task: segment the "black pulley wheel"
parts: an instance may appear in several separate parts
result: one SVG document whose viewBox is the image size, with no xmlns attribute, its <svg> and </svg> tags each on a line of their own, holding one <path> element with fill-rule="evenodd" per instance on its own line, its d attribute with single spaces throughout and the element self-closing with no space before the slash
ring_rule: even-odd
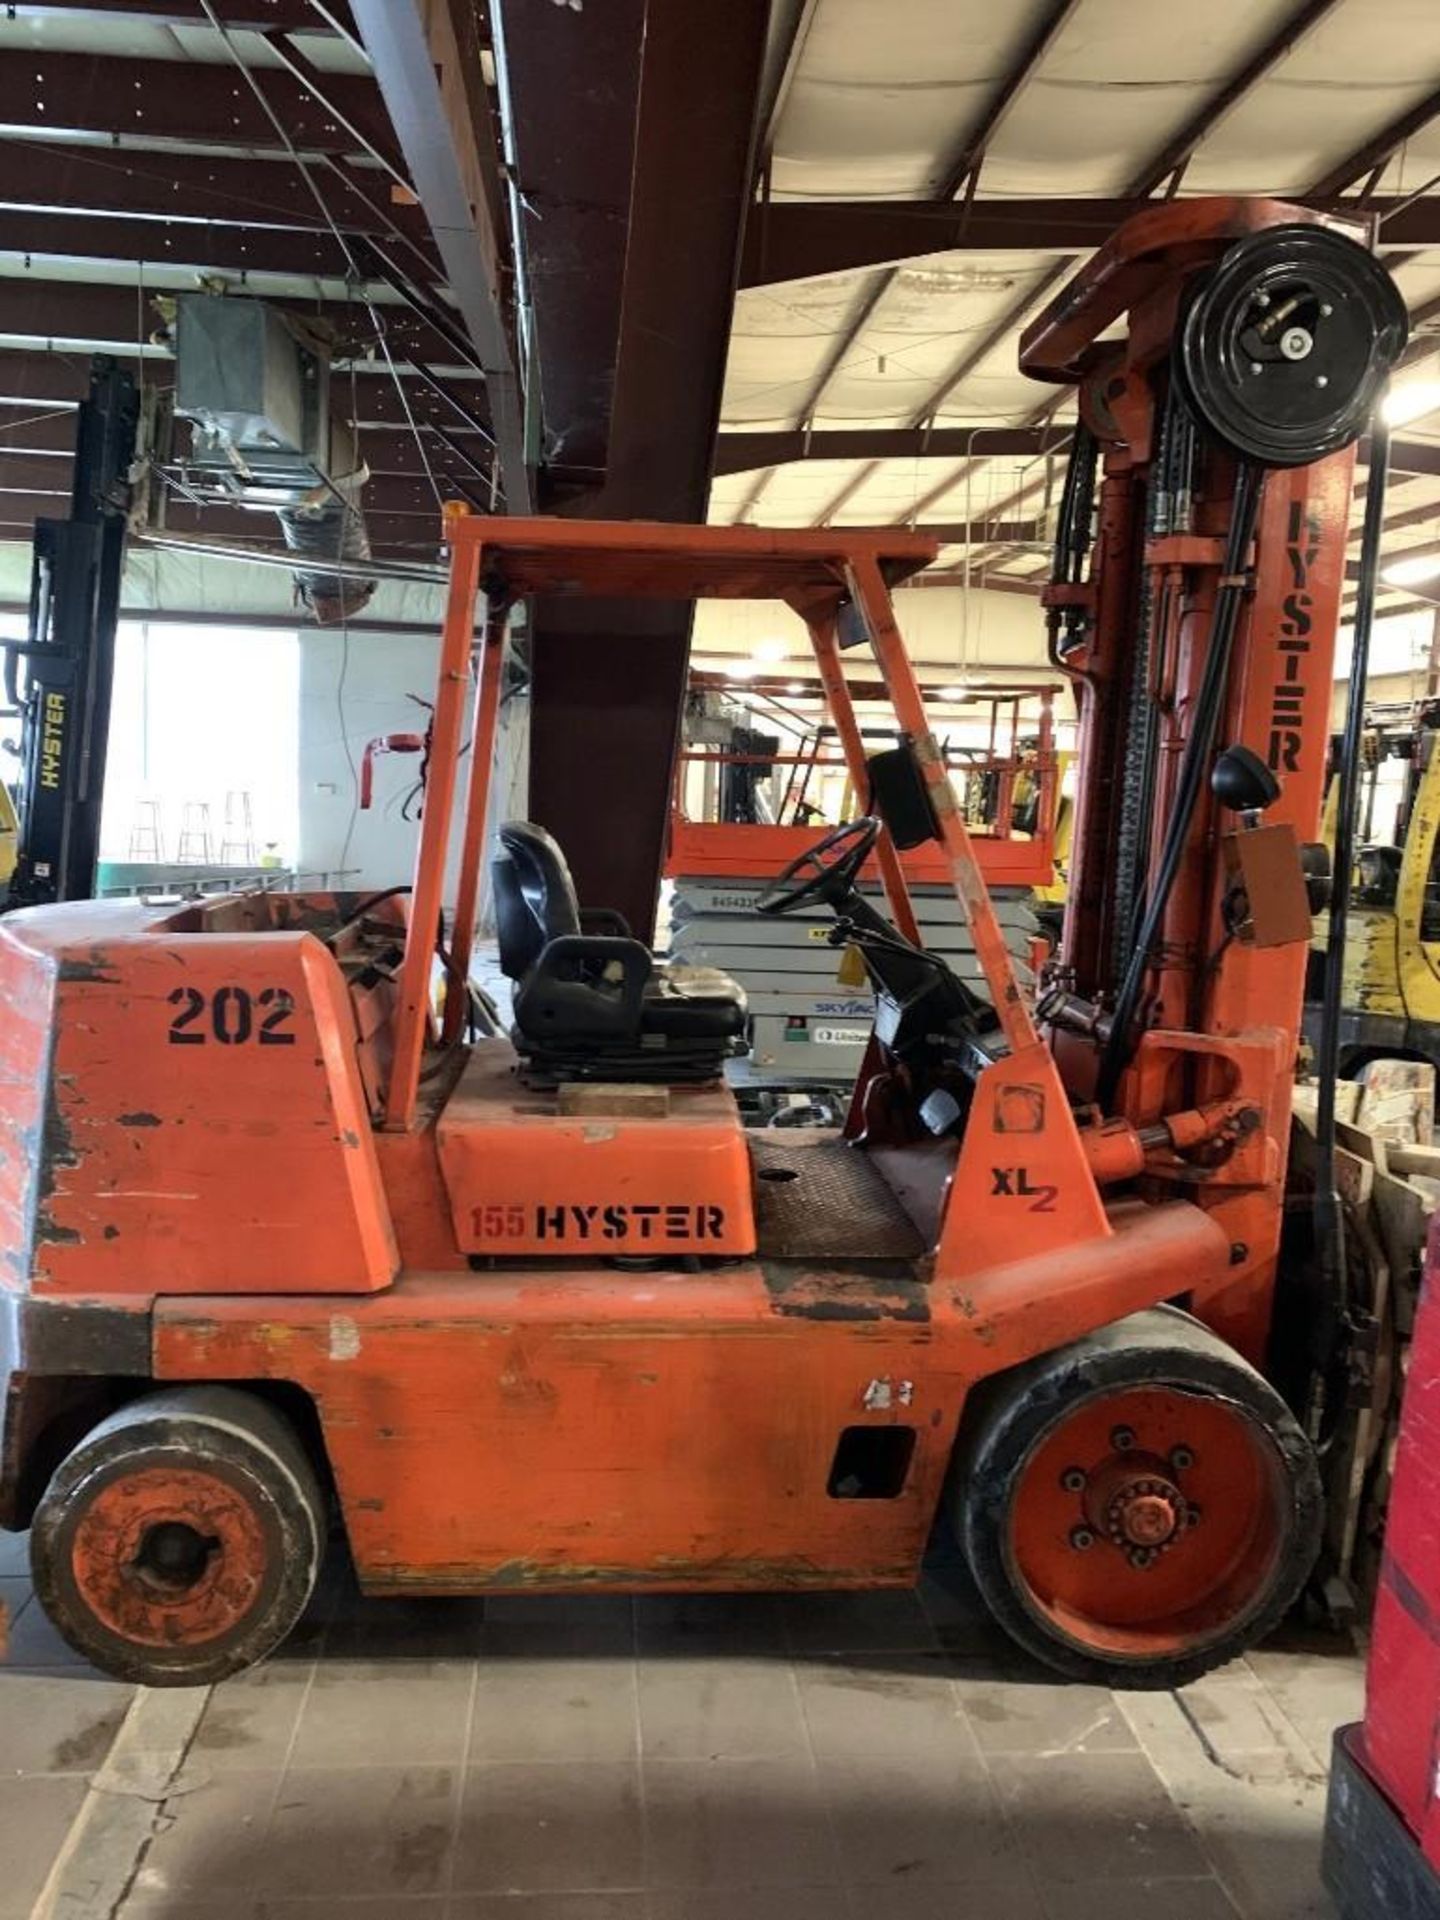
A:
<svg viewBox="0 0 1440 1920">
<path fill-rule="evenodd" d="M 1255 233 L 1231 247 L 1189 302 L 1175 355 L 1175 369 L 1190 407 L 1220 441 L 1241 457 L 1275 468 L 1303 466 L 1349 446 L 1366 431 L 1383 384 L 1407 340 L 1406 307 L 1387 269 L 1365 248 L 1339 231 L 1321 226 L 1286 224 Z"/>
</svg>

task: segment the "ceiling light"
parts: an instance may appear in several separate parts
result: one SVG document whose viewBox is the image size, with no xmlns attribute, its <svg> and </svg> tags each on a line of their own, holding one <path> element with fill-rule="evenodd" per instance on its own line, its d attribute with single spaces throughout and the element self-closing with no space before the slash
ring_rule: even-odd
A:
<svg viewBox="0 0 1440 1920">
<path fill-rule="evenodd" d="M 803 695 L 810 691 L 807 683 L 796 681 L 786 682 L 785 691 L 789 696 L 798 696 Z"/>
<path fill-rule="evenodd" d="M 758 663 L 753 659 L 735 660 L 726 666 L 725 671 L 726 678 L 733 681 L 744 681 L 753 678 L 758 670 Z"/>
<path fill-rule="evenodd" d="M 936 697 L 942 700 L 964 700 L 969 696 L 970 690 L 968 683 L 960 682 L 940 687 L 937 691 Z"/>
<path fill-rule="evenodd" d="M 1440 380 L 1425 380 L 1401 384 L 1391 389 L 1382 404 L 1382 411 L 1387 424 L 1393 427 L 1407 424 L 1440 409 Z"/>
<path fill-rule="evenodd" d="M 786 658 L 789 650 L 785 640 L 771 638 L 759 641 L 754 648 L 755 659 L 766 662 L 777 662 Z"/>
<path fill-rule="evenodd" d="M 1389 585 L 1400 586 L 1414 585 L 1440 576 L 1440 553 L 1410 556 L 1382 566 L 1381 580 Z"/>
</svg>

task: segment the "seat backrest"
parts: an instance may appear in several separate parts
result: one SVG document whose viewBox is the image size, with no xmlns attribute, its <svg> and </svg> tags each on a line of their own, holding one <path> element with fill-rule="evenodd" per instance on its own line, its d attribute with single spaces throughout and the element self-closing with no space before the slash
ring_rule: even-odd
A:
<svg viewBox="0 0 1440 1920">
<path fill-rule="evenodd" d="M 503 974 L 517 983 L 527 975 L 543 949 L 544 938 L 538 922 L 525 901 L 514 863 L 508 855 L 501 855 L 492 864 L 492 881 L 499 961 Z"/>
<path fill-rule="evenodd" d="M 500 827 L 499 838 L 505 854 L 494 863 L 493 876 L 501 967 L 509 978 L 518 979 L 528 972 L 551 939 L 581 932 L 578 902 L 570 871 L 559 845 L 546 830 L 529 822 L 510 822 Z"/>
</svg>

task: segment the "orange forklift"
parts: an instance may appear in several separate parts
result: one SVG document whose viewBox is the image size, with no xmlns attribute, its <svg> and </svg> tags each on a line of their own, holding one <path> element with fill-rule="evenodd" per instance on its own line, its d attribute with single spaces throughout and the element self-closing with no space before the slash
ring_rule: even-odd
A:
<svg viewBox="0 0 1440 1920">
<path fill-rule="evenodd" d="M 934 556 L 914 534 L 450 517 L 451 576 L 414 885 L 378 895 L 266 893 L 158 908 L 126 900 L 34 908 L 0 922 L 0 1525 L 29 1529 L 38 1598 L 69 1643 L 106 1671 L 155 1685 L 208 1683 L 268 1654 L 305 1607 L 333 1517 L 369 1594 L 901 1587 L 914 1581 L 938 1510 L 948 1506 L 985 1599 L 1013 1638 L 1065 1673 L 1126 1686 L 1172 1686 L 1226 1660 L 1277 1623 L 1312 1570 L 1322 1521 L 1317 1447 L 1337 1389 L 1326 1369 L 1296 1415 L 1266 1378 L 1310 908 L 1304 847 L 1317 831 L 1354 454 L 1406 325 L 1390 279 L 1343 225 L 1277 202 L 1217 198 L 1157 206 L 1129 221 L 1026 333 L 1024 369 L 1082 390 L 1049 604 L 1052 658 L 1078 685 L 1084 733 L 1062 966 L 1036 1008 L 1022 994 L 897 626 L 890 590 Z M 870 972 L 878 1013 L 842 1133 L 746 1133 L 719 1073 L 745 1012 L 725 975 L 663 968 L 614 915 L 587 915 L 542 824 L 509 824 L 494 878 L 502 963 L 515 985 L 513 1039 L 470 1039 L 467 988 L 508 609 L 528 594 L 777 598 L 803 617 L 863 816 L 828 833 L 767 885 L 763 914 L 825 905 Z M 984 990 L 964 984 L 919 942 L 900 853 L 933 840 L 970 923 Z M 900 749 L 867 759 L 845 678 L 848 653 L 885 682 Z M 452 936 L 441 923 L 445 854 L 457 809 L 464 823 Z M 465 795 L 457 795 L 478 601 L 484 595 Z M 889 914 L 856 886 L 873 858 Z"/>
</svg>

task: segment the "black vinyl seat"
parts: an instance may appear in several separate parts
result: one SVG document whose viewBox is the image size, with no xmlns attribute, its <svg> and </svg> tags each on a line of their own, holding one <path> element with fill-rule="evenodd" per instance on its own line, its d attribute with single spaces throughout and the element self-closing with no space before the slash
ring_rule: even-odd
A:
<svg viewBox="0 0 1440 1920">
<path fill-rule="evenodd" d="M 697 1083 L 717 1077 L 727 1056 L 742 1051 L 747 1009 L 743 991 L 731 977 L 716 969 L 665 967 L 631 933 L 622 916 L 609 911 L 582 912 L 563 852 L 547 830 L 528 822 L 510 822 L 499 830 L 503 852 L 494 864 L 493 876 L 500 965 L 514 984 L 514 1043 L 535 1071 L 547 1078 Z"/>
</svg>

